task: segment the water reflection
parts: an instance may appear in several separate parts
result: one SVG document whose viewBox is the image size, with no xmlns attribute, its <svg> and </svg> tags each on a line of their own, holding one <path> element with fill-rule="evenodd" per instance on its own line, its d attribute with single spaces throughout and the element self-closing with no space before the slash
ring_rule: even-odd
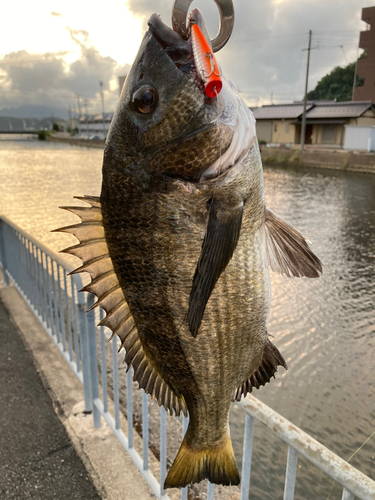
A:
<svg viewBox="0 0 375 500">
<path fill-rule="evenodd" d="M 320 280 L 290 279 L 271 273 L 272 307 L 269 322 L 269 332 L 289 365 L 288 373 L 281 369 L 276 379 L 254 394 L 346 460 L 375 429 L 375 389 L 374 360 L 375 338 L 374 292 L 375 270 L 375 175 L 308 169 L 297 167 L 266 167 L 264 172 L 267 205 L 308 237 L 324 265 L 324 274 Z M 76 217 L 57 208 L 71 203 L 74 195 L 98 195 L 100 191 L 102 151 L 30 140 L 26 141 L 0 140 L 0 170 L 1 182 L 0 211 L 56 251 L 76 241 L 70 235 L 49 232 L 54 228 L 76 222 Z M 282 498 L 287 449 L 282 442 L 260 424 L 255 424 L 254 455 L 252 467 L 251 498 L 257 500 Z M 301 458 L 298 469 L 296 499 L 327 499 L 333 482 Z M 375 480 L 375 440 L 366 444 L 350 463 Z M 234 406 L 231 413 L 231 432 L 237 457 L 242 454 L 243 412 Z M 341 489 L 335 486 L 330 499 L 341 499 Z"/>
<path fill-rule="evenodd" d="M 347 460 L 375 429 L 374 371 L 375 321 L 373 310 L 374 299 L 375 209 L 374 196 L 375 180 L 374 176 L 342 172 L 294 168 L 282 169 L 268 166 L 265 170 L 266 199 L 269 207 L 300 230 L 313 242 L 312 246 L 323 261 L 325 273 L 320 280 L 290 279 L 271 274 L 273 298 L 268 330 L 275 338 L 275 343 L 288 361 L 289 371 L 282 374 L 255 395 Z M 282 498 L 287 448 L 262 427 L 258 426 L 255 439 L 252 498 Z M 332 483 L 304 460 L 299 465 L 296 498 L 327 499 Z M 374 443 L 369 442 L 350 462 L 371 477 L 375 477 Z M 341 498 L 341 489 L 335 486 L 330 498 Z M 233 426 L 240 437 L 238 419 L 234 417 Z M 240 438 L 236 442 L 236 451 L 240 454 Z"/>
</svg>

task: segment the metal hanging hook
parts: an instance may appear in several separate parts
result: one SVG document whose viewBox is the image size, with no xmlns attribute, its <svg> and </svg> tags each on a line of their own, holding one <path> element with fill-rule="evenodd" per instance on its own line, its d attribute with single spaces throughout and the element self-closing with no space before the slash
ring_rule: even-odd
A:
<svg viewBox="0 0 375 500">
<path fill-rule="evenodd" d="M 219 29 L 218 33 L 215 39 L 211 41 L 213 50 L 213 52 L 217 52 L 222 49 L 229 39 L 232 33 L 234 24 L 234 11 L 233 0 L 214 0 L 218 7 L 220 16 Z M 186 38 L 188 33 L 187 24 L 187 17 L 190 5 L 194 0 L 175 0 L 174 6 L 172 12 L 172 24 L 173 28 L 181 37 Z"/>
</svg>

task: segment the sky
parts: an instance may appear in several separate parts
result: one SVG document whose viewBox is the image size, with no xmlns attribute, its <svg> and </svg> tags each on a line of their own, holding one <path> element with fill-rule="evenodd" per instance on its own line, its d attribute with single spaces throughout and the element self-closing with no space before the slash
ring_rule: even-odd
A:
<svg viewBox="0 0 375 500">
<path fill-rule="evenodd" d="M 101 3 L 84 0 L 18 0 L 2 5 L 2 20 L 0 34 L 0 109 L 29 105 L 39 105 L 78 109 L 79 102 L 82 112 L 95 113 L 101 111 L 100 82 L 103 82 L 105 111 L 114 111 L 118 97 L 118 76 L 126 74 L 134 59 L 147 26 L 147 20 L 153 12 L 159 13 L 166 24 L 171 25 L 172 0 L 107 0 Z M 359 31 L 367 27 L 361 20 L 361 8 L 375 6 L 375 0 L 234 0 L 235 22 L 232 38 L 216 56 L 225 76 L 235 82 L 246 102 L 252 106 L 274 103 L 285 103 L 302 99 L 304 91 L 307 55 L 308 31 L 313 31 L 309 85 L 309 90 L 313 89 L 321 78 L 336 66 L 343 66 L 357 59 Z M 201 10 L 213 39 L 220 23 L 217 8 L 213 0 L 195 0 L 191 6 Z"/>
</svg>

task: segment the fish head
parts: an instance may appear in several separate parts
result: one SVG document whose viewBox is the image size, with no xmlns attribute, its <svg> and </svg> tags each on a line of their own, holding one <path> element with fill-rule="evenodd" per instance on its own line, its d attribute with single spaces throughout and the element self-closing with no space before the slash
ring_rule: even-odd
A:
<svg viewBox="0 0 375 500">
<path fill-rule="evenodd" d="M 115 156 L 117 161 L 122 159 L 136 168 L 154 176 L 164 176 L 179 177 L 192 182 L 200 182 L 223 174 L 223 168 L 218 163 L 222 154 L 231 148 L 238 153 L 239 148 L 235 138 L 239 115 L 239 96 L 233 84 L 223 79 L 223 87 L 220 93 L 212 98 L 206 95 L 204 84 L 197 68 L 191 38 L 188 33 L 185 39 L 163 23 L 158 15 L 153 14 L 148 22 L 149 28 L 144 37 L 135 60 L 125 82 L 107 139 L 105 159 Z M 192 13 L 190 19 L 200 27 L 207 40 L 210 40 L 202 16 L 196 8 Z M 234 164 L 236 160 L 236 153 L 228 161 Z M 255 126 L 252 130 L 255 139 Z M 246 106 L 246 113 L 251 113 Z"/>
</svg>

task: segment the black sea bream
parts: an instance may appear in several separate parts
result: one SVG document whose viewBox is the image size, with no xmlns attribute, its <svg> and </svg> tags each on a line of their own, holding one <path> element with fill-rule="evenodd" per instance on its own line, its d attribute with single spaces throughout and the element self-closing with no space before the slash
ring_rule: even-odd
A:
<svg viewBox="0 0 375 500">
<path fill-rule="evenodd" d="M 101 197 L 80 197 L 91 206 L 68 208 L 81 217 L 82 223 L 62 230 L 75 234 L 81 243 L 66 251 L 81 258 L 83 266 L 76 271 L 90 273 L 92 281 L 86 290 L 98 295 L 98 303 L 108 314 L 102 323 L 120 337 L 127 365 L 134 367 L 134 378 L 145 391 L 171 412 L 189 414 L 190 420 L 184 440 L 165 481 L 165 487 L 180 487 L 208 478 L 211 482 L 226 485 L 239 483 L 239 476 L 228 431 L 228 414 L 231 402 L 269 382 L 279 366 L 287 367 L 283 357 L 269 339 L 266 326 L 270 305 L 269 267 L 288 276 L 318 277 L 323 268 L 303 236 L 265 207 L 262 167 L 255 129 L 255 119 L 233 85 L 224 78 L 221 93 L 211 98 L 207 96 L 196 69 L 191 40 L 184 40 L 153 14 L 137 56 L 126 80 L 109 132 L 105 148 Z M 193 11 L 193 18 L 205 29 L 199 11 Z"/>
</svg>

